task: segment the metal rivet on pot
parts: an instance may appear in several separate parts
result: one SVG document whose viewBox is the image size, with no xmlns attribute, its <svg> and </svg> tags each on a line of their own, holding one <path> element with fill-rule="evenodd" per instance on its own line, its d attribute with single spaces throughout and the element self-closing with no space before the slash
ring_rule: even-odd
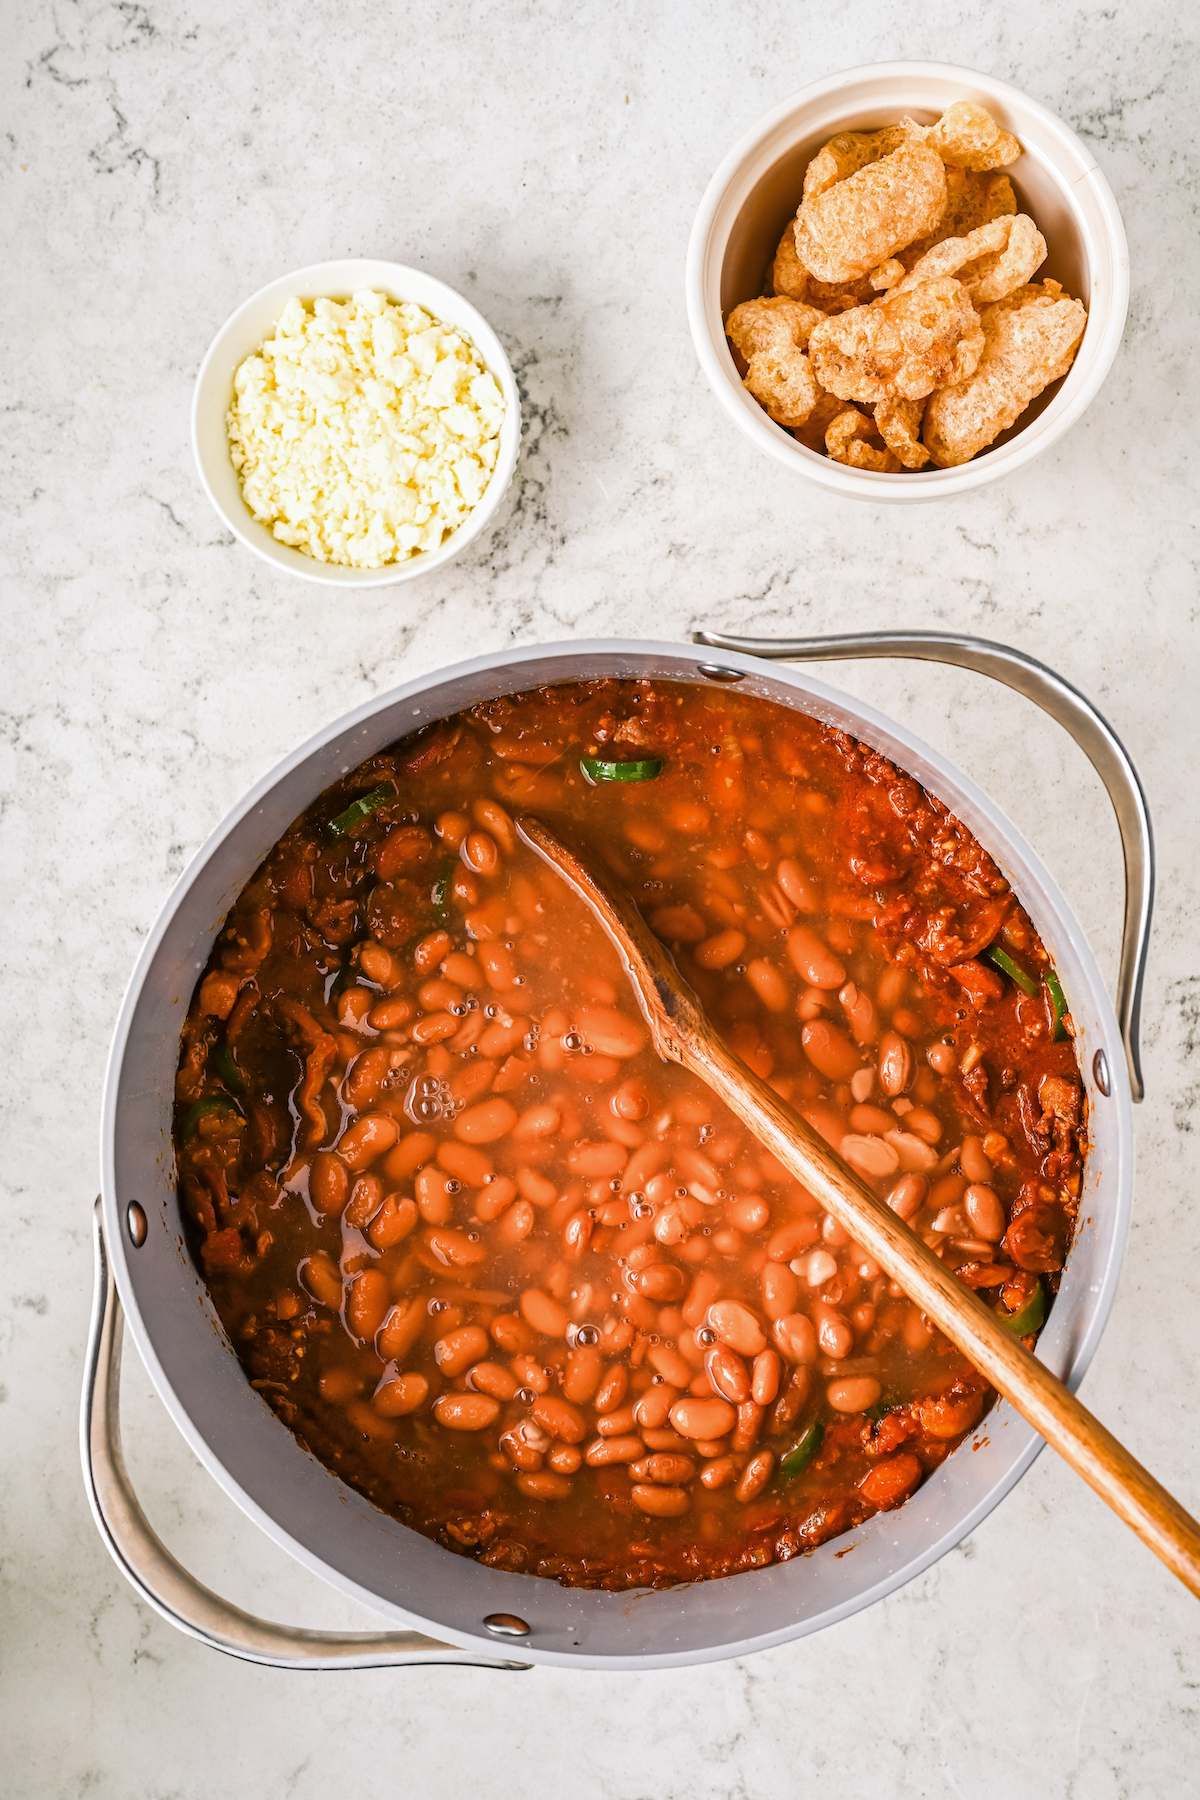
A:
<svg viewBox="0 0 1200 1800">
<path fill-rule="evenodd" d="M 514 1615 L 503 1613 L 494 1613 L 485 1617 L 483 1621 L 485 1626 L 493 1635 L 505 1637 L 523 1637 L 529 1635 L 531 1629 L 527 1622 Z"/>
<path fill-rule="evenodd" d="M 126 1220 L 128 1235 L 134 1247 L 139 1248 L 145 1243 L 148 1232 L 148 1224 L 145 1211 L 137 1201 L 130 1201 L 126 1210 Z"/>
<path fill-rule="evenodd" d="M 739 682 L 745 678 L 745 671 L 737 670 L 716 664 L 699 664 L 698 669 L 699 673 L 712 680 L 723 683 Z"/>
<path fill-rule="evenodd" d="M 1104 1048 L 1098 1048 L 1093 1059 L 1093 1073 L 1096 1084 L 1101 1094 L 1107 1098 L 1111 1092 L 1111 1082 L 1106 1054 Z"/>
</svg>

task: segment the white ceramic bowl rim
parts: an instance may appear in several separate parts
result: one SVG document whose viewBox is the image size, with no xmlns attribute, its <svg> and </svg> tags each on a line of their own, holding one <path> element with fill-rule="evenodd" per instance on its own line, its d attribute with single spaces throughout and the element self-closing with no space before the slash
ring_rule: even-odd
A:
<svg viewBox="0 0 1200 1800">
<path fill-rule="evenodd" d="M 532 1625 L 521 1659 L 566 1667 L 647 1669 L 710 1661 L 777 1645 L 841 1620 L 914 1578 L 974 1529 L 1029 1468 L 1043 1442 L 1004 1401 L 993 1409 L 976 1441 L 965 1445 L 897 1513 L 883 1514 L 802 1558 L 727 1580 L 639 1595 L 564 1590 L 551 1580 L 493 1570 L 450 1553 L 376 1510 L 304 1451 L 246 1382 L 183 1241 L 170 1138 L 179 1033 L 191 993 L 225 914 L 257 864 L 298 813 L 329 783 L 396 738 L 486 697 L 587 676 L 613 675 L 702 681 L 712 653 L 694 646 L 629 639 L 515 648 L 419 676 L 324 727 L 254 785 L 190 861 L 148 936 L 121 1006 L 106 1074 L 101 1133 L 103 1210 L 115 1277 L 131 1333 L 166 1409 L 206 1469 L 268 1537 L 333 1585 L 398 1622 L 491 1656 L 497 1647 L 480 1623 L 490 1612 L 513 1612 Z M 1111 1308 L 1128 1226 L 1133 1168 L 1130 1092 L 1117 1021 L 1086 939 L 1054 881 L 997 806 L 949 762 L 903 727 L 800 670 L 722 650 L 721 666 L 743 672 L 743 688 L 840 726 L 897 759 L 975 832 L 1014 884 L 1056 962 L 1071 1003 L 1088 1100 L 1091 1142 L 1077 1234 L 1056 1303 L 1039 1342 L 1039 1356 L 1074 1388 L 1087 1370 Z M 146 1241 L 131 1251 L 123 1224 L 124 1206 L 136 1197 L 150 1220 Z M 1094 1052 L 1107 1044 L 1112 1087 L 1107 1096 L 1094 1085 Z"/>
<path fill-rule="evenodd" d="M 199 369 L 194 391 L 191 420 L 193 451 L 200 480 L 221 520 L 246 547 L 278 569 L 320 585 L 347 588 L 385 587 L 424 576 L 460 554 L 493 520 L 510 485 L 518 457 L 521 433 L 520 397 L 509 359 L 489 322 L 462 294 L 423 270 L 387 261 L 367 259 L 344 259 L 306 266 L 267 283 L 236 308 L 214 337 Z M 288 299 L 344 298 L 363 289 L 382 290 L 394 301 L 411 301 L 465 333 L 502 389 L 506 406 L 496 464 L 480 500 L 459 527 L 436 549 L 373 570 L 324 563 L 278 540 L 248 511 L 230 458 L 225 423 L 236 367 L 267 338 Z"/>
<path fill-rule="evenodd" d="M 927 62 L 894 62 L 843 70 L 800 89 L 763 116 L 727 153 L 705 190 L 690 235 L 685 282 L 689 321 L 700 365 L 724 409 L 758 446 L 796 471 L 838 493 L 876 501 L 910 502 L 944 498 L 982 486 L 1020 468 L 1057 441 L 1078 420 L 1100 389 L 1120 345 L 1128 307 L 1129 269 L 1126 236 L 1114 197 L 1089 148 L 1058 116 L 1016 88 L 983 73 L 955 65 Z M 848 468 L 801 445 L 771 419 L 743 388 L 726 345 L 720 301 L 721 270 L 730 228 L 761 174 L 796 140 L 798 118 L 845 94 L 845 109 L 836 120 L 828 110 L 824 121 L 829 131 L 852 128 L 854 118 L 883 105 L 915 109 L 927 104 L 912 94 L 924 84 L 942 87 L 942 99 L 976 96 L 1000 109 L 1026 147 L 1054 155 L 1094 275 L 1104 282 L 1091 295 L 1088 326 L 1071 370 L 1047 408 L 1005 443 L 958 468 L 887 475 Z"/>
</svg>

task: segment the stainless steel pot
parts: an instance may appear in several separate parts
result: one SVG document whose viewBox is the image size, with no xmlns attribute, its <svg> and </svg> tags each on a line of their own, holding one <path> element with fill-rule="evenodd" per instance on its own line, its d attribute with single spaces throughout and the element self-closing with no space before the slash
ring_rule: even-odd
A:
<svg viewBox="0 0 1200 1800">
<path fill-rule="evenodd" d="M 81 1452 L 94 1519 L 115 1560 L 145 1600 L 191 1636 L 234 1655 L 275 1666 L 330 1668 L 437 1662 L 628 1669 L 701 1663 L 773 1646 L 836 1622 L 899 1587 L 951 1549 L 991 1511 L 1034 1461 L 1042 1441 L 1005 1402 L 992 1412 L 981 1448 L 952 1456 L 905 1506 L 784 1565 L 678 1589 L 634 1595 L 567 1590 L 548 1580 L 494 1570 L 448 1552 L 377 1510 L 303 1450 L 244 1378 L 185 1247 L 171 1149 L 173 1081 L 186 1006 L 225 915 L 257 864 L 295 818 L 327 785 L 404 734 L 487 698 L 569 679 L 612 676 L 727 683 L 830 722 L 869 742 L 913 774 L 973 831 L 1010 879 L 1055 960 L 1071 1007 L 1088 1095 L 1090 1146 L 1078 1234 L 1038 1354 L 1073 1387 L 1083 1378 L 1111 1308 L 1128 1225 L 1133 1166 L 1130 1098 L 1141 1096 L 1136 1024 L 1153 893 L 1151 825 L 1135 770 L 1114 734 L 1090 703 L 1050 670 L 1008 647 L 944 634 L 903 633 L 778 642 L 696 634 L 701 647 L 618 640 L 535 646 L 466 662 L 406 684 L 322 730 L 255 786 L 200 850 L 170 896 L 139 958 L 116 1027 L 103 1097 L 102 1198 L 96 1206 L 96 1293 L 81 1415 Z M 855 655 L 913 656 L 959 664 L 1006 682 L 1043 706 L 1078 739 L 1104 779 L 1116 811 L 1126 860 L 1126 907 L 1117 1019 L 1082 931 L 1050 876 L 996 806 L 937 752 L 885 717 L 798 671 L 771 669 L 762 658 L 814 659 Z M 207 1471 L 277 1545 L 400 1628 L 374 1635 L 321 1635 L 254 1620 L 201 1586 L 163 1547 L 144 1517 L 121 1461 L 117 1401 L 122 1312 L 161 1400 Z"/>
</svg>

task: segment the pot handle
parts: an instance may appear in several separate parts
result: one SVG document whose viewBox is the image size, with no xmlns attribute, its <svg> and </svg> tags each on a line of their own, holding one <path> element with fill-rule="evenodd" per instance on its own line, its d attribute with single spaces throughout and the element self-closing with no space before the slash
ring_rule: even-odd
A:
<svg viewBox="0 0 1200 1800">
<path fill-rule="evenodd" d="M 207 1589 L 177 1561 L 152 1529 L 135 1494 L 123 1459 L 119 1418 L 119 1384 L 124 1319 L 107 1251 L 100 1198 L 94 1205 L 95 1288 L 85 1363 L 80 1422 L 81 1455 L 86 1489 L 95 1524 L 114 1561 L 144 1601 L 170 1623 L 198 1642 L 241 1660 L 281 1669 L 338 1670 L 443 1664 L 470 1665 L 519 1671 L 531 1665 L 489 1658 L 411 1631 L 371 1633 L 326 1633 L 284 1626 L 253 1617 Z"/>
<path fill-rule="evenodd" d="M 996 679 L 1037 704 L 1068 731 L 1089 758 L 1104 783 L 1116 815 L 1125 865 L 1125 902 L 1116 1007 L 1134 1102 L 1141 1102 L 1144 1091 L 1140 1061 L 1140 1008 L 1154 897 L 1155 865 L 1152 826 L 1146 799 L 1135 767 L 1115 732 L 1094 705 L 1056 671 L 1008 645 L 964 635 L 929 631 L 864 632 L 791 639 L 746 637 L 699 630 L 692 633 L 693 643 L 769 659 L 806 661 L 888 657 L 931 661 L 960 666 Z M 1098 1084 L 1107 1091 L 1098 1071 Z"/>
</svg>

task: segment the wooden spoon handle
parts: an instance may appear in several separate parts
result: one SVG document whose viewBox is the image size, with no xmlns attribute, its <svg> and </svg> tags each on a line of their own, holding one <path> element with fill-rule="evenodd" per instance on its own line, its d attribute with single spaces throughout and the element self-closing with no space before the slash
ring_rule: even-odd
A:
<svg viewBox="0 0 1200 1800">
<path fill-rule="evenodd" d="M 1195 1595 L 1200 1596 L 1200 1526 L 1045 1366 L 997 1318 L 783 1100 L 727 1048 L 626 892 L 598 878 L 583 857 L 556 837 L 540 820 L 527 816 L 516 821 L 522 839 L 576 888 L 623 957 L 660 1057 L 680 1063 L 707 1083 L 798 1181 L 804 1185 L 944 1333 Z"/>
</svg>

